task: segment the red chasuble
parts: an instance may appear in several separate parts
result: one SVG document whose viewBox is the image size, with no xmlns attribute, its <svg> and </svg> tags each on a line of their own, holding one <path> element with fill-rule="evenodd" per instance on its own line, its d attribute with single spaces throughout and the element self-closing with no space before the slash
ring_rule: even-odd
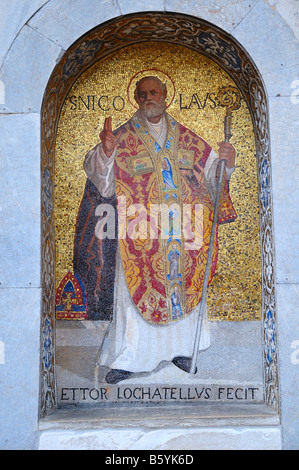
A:
<svg viewBox="0 0 299 470">
<path fill-rule="evenodd" d="M 118 144 L 115 160 L 116 194 L 118 203 L 119 241 L 121 257 L 127 285 L 133 301 L 140 313 L 146 321 L 156 325 L 166 325 L 184 318 L 190 314 L 201 300 L 204 275 L 207 258 L 213 214 L 213 204 L 205 183 L 204 168 L 212 148 L 193 132 L 177 122 L 170 116 L 166 114 L 168 131 L 164 149 L 157 143 L 137 115 L 121 127 L 122 131 Z M 237 217 L 225 181 L 221 196 L 218 223 L 231 222 Z M 214 241 L 210 283 L 216 270 L 218 251 L 217 234 Z"/>
</svg>

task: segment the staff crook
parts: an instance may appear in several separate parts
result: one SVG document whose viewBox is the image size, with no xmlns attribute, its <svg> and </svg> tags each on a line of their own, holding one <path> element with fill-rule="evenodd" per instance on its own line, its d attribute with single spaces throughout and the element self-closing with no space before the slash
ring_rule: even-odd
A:
<svg viewBox="0 0 299 470">
<path fill-rule="evenodd" d="M 202 298 L 200 303 L 200 307 L 196 331 L 190 370 L 190 374 L 196 374 L 196 366 L 202 327 L 203 316 L 207 305 L 208 285 L 212 260 L 212 255 L 218 217 L 220 198 L 222 190 L 224 173 L 226 166 L 226 161 L 221 158 L 219 168 L 219 176 L 216 197 L 214 203 L 213 219 L 209 244 L 207 261 L 204 278 L 202 292 Z M 222 87 L 218 92 L 217 97 L 221 105 L 226 108 L 226 112 L 224 120 L 224 132 L 225 142 L 228 142 L 232 136 L 231 132 L 232 116 L 232 111 L 239 109 L 241 98 L 240 94 L 237 88 L 230 86 Z"/>
</svg>

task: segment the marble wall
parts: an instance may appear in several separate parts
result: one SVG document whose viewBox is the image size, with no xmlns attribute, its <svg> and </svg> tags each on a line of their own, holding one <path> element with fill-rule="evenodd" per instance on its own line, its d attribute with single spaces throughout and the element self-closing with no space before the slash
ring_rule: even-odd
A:
<svg viewBox="0 0 299 470">
<path fill-rule="evenodd" d="M 38 440 L 40 309 L 41 282 L 40 272 L 40 111 L 44 92 L 51 73 L 65 50 L 84 33 L 106 20 L 129 13 L 141 11 L 174 11 L 198 16 L 221 27 L 241 43 L 260 70 L 269 97 L 274 211 L 274 228 L 276 259 L 276 279 L 281 405 L 282 447 L 288 449 L 298 449 L 299 409 L 298 389 L 299 339 L 297 314 L 299 271 L 297 243 L 298 225 L 296 210 L 299 189 L 297 155 L 299 135 L 298 128 L 299 85 L 298 36 L 299 16 L 295 1 L 221 1 L 207 0 L 201 3 L 190 0 L 181 1 L 155 0 L 145 1 L 113 0 L 47 0 L 6 1 L 1 21 L 0 80 L 2 84 L 0 100 L 1 163 L 0 206 L 0 257 L 1 261 L 0 288 L 1 303 L 0 334 L 2 357 L 0 361 L 1 398 L 0 411 L 1 426 L 0 447 L 4 449 L 38 448 Z M 275 441 L 268 440 L 269 446 L 279 447 L 276 427 Z M 165 433 L 163 439 L 168 441 Z"/>
</svg>

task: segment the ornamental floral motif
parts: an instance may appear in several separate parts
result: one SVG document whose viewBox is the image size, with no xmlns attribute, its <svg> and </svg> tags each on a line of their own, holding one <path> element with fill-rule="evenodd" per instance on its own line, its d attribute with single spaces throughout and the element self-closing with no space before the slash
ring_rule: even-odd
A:
<svg viewBox="0 0 299 470">
<path fill-rule="evenodd" d="M 268 206 L 269 202 L 270 194 L 270 170 L 268 162 L 266 159 L 264 159 L 261 166 L 260 176 L 261 192 L 261 201 L 264 208 L 264 209 Z"/>
<path fill-rule="evenodd" d="M 52 295 L 52 289 L 54 278 L 54 256 L 52 247 L 52 243 L 48 237 L 44 242 L 43 257 L 43 292 L 46 298 L 50 299 Z"/>
<path fill-rule="evenodd" d="M 91 62 L 96 52 L 99 48 L 101 42 L 97 39 L 90 41 L 85 41 L 80 44 L 76 49 L 69 54 L 63 68 L 63 75 L 67 78 L 71 76 L 75 76 L 81 68 Z"/>
<path fill-rule="evenodd" d="M 265 357 L 268 365 L 272 363 L 273 362 L 276 351 L 276 335 L 275 320 L 273 315 L 270 309 L 267 313 L 264 323 L 265 333 Z"/>
<path fill-rule="evenodd" d="M 236 70 L 240 70 L 240 58 L 235 47 L 227 42 L 214 32 L 210 32 L 208 33 L 201 33 L 198 38 L 198 43 L 204 48 L 205 52 L 207 52 L 214 56 L 218 57 L 228 68 L 232 68 Z"/>
<path fill-rule="evenodd" d="M 45 320 L 43 332 L 43 343 L 42 341 L 43 352 L 42 356 L 43 360 L 43 364 L 46 369 L 48 369 L 52 366 L 53 350 L 52 335 L 53 331 L 52 329 L 50 320 L 47 317 Z"/>
<path fill-rule="evenodd" d="M 53 187 L 51 178 L 50 173 L 48 169 L 45 169 L 42 178 L 42 202 L 45 212 L 47 218 L 50 218 L 53 208 Z"/>
<path fill-rule="evenodd" d="M 264 275 L 265 287 L 269 293 L 271 293 L 273 288 L 273 281 L 274 269 L 273 267 L 274 263 L 272 245 L 272 239 L 269 226 L 264 229 L 265 230 L 263 239 L 264 261 L 265 265 L 264 268 Z"/>
<path fill-rule="evenodd" d="M 144 41 L 163 40 L 190 47 L 211 57 L 230 73 L 244 94 L 252 112 L 257 144 L 257 155 L 260 172 L 261 223 L 263 270 L 263 296 L 265 375 L 265 391 L 266 403 L 275 409 L 279 409 L 278 398 L 278 380 L 276 362 L 276 332 L 274 294 L 274 269 L 270 188 L 269 137 L 267 110 L 267 101 L 259 75 L 251 61 L 241 47 L 233 43 L 227 34 L 201 20 L 184 15 L 168 15 L 164 13 L 150 13 L 145 16 L 141 15 L 134 15 L 134 19 L 123 17 L 94 30 L 74 45 L 57 68 L 49 82 L 47 98 L 44 102 L 42 124 L 43 141 L 42 150 L 42 161 L 43 169 L 54 162 L 53 145 L 58 116 L 58 108 L 65 97 L 64 90 L 68 89 L 80 73 L 87 69 L 91 62 L 103 58 L 107 51 L 115 51 L 127 45 Z M 42 361 L 41 412 L 43 416 L 56 407 L 55 390 L 54 348 L 53 343 L 54 334 L 51 322 L 51 297 L 54 293 L 53 283 L 54 277 L 54 238 L 53 221 L 50 216 L 53 210 L 51 202 L 53 188 L 50 182 L 50 174 L 45 170 L 43 174 L 42 197 L 43 205 L 48 222 L 43 225 L 43 304 Z M 142 305 L 158 317 L 164 306 L 153 305 Z"/>
<path fill-rule="evenodd" d="M 52 92 L 48 97 L 44 109 L 42 123 L 42 129 L 44 136 L 45 144 L 48 150 L 50 149 L 54 137 L 54 133 L 53 131 L 55 126 L 55 122 L 57 117 L 57 94 Z"/>
</svg>

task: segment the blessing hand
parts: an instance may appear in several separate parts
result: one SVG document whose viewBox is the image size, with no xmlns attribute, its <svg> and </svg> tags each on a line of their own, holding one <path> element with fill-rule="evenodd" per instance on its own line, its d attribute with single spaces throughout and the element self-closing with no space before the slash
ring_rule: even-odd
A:
<svg viewBox="0 0 299 470">
<path fill-rule="evenodd" d="M 117 143 L 122 131 L 121 130 L 115 135 L 113 134 L 112 129 L 112 117 L 107 117 L 109 118 L 106 118 L 104 123 L 104 127 L 100 134 L 100 138 L 102 142 L 103 146 L 103 150 L 106 156 L 109 158 L 111 157 L 117 144 Z"/>
</svg>

